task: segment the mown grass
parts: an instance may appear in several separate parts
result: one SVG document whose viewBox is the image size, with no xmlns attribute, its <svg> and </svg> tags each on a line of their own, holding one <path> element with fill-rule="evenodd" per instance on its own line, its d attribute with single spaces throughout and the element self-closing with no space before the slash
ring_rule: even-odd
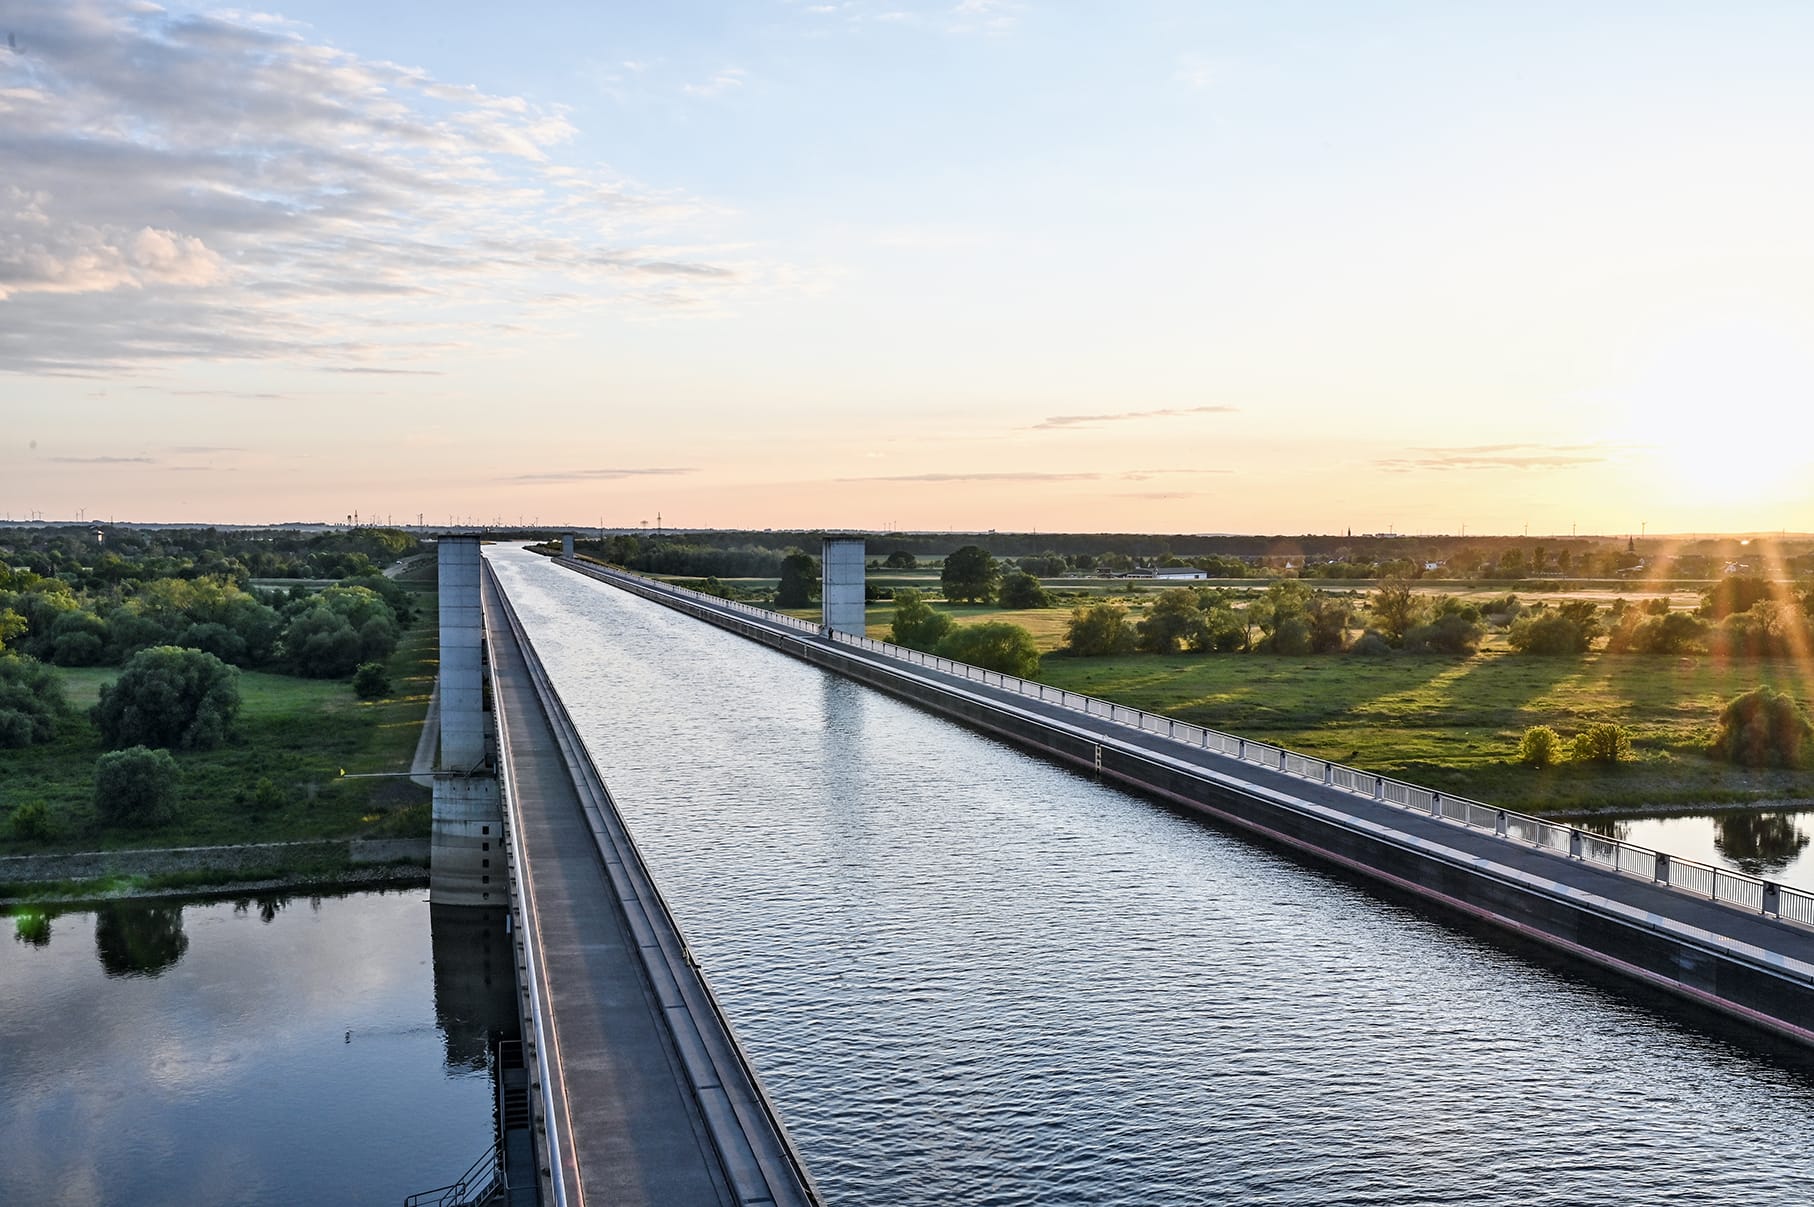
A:
<svg viewBox="0 0 1814 1207">
<path fill-rule="evenodd" d="M 438 642 L 434 594 L 420 596 L 419 616 L 388 663 L 394 692 L 381 700 L 360 701 L 346 681 L 312 680 L 259 672 L 241 673 L 241 710 L 235 736 L 219 750 L 176 754 L 181 776 L 182 813 L 171 825 L 147 830 L 101 826 L 93 806 L 94 763 L 105 747 L 86 714 L 103 684 L 117 678 L 118 668 L 59 669 L 71 707 L 52 743 L 0 753 L 0 854 L 158 846 L 210 845 L 349 836 L 425 836 L 428 832 L 428 791 L 405 778 L 343 779 L 340 773 L 408 771 L 435 677 Z M 55 830 L 49 842 L 16 841 L 8 824 L 12 809 L 32 799 L 47 802 Z M 257 812 L 249 803 L 250 791 L 260 778 L 270 778 L 285 796 L 283 806 Z"/>
</svg>

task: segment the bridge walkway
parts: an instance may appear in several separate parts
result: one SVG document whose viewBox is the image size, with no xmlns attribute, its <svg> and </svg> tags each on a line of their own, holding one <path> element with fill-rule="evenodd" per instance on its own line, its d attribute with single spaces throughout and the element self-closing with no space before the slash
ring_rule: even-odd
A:
<svg viewBox="0 0 1814 1207">
<path fill-rule="evenodd" d="M 553 1042 L 550 1063 L 567 1157 L 566 1184 L 579 1190 L 571 1202 L 676 1207 L 737 1204 L 658 1000 L 641 967 L 635 938 L 609 881 L 570 772 L 513 634 L 502 617 L 495 585 L 485 582 L 487 639 L 493 654 L 495 706 L 508 718 L 505 758 L 522 822 L 513 837 L 530 878 L 536 940 L 541 956 L 543 1004 Z"/>
</svg>

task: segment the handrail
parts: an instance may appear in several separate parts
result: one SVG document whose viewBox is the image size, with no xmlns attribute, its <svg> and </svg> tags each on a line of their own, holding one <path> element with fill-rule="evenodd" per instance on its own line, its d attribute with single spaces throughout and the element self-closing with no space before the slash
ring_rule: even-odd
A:
<svg viewBox="0 0 1814 1207">
<path fill-rule="evenodd" d="M 495 1145 L 478 1158 L 458 1180 L 448 1185 L 410 1195 L 404 1201 L 404 1207 L 467 1207 L 481 1200 L 495 1189 L 500 1173 L 497 1151 Z"/>
<path fill-rule="evenodd" d="M 863 636 L 834 632 L 799 618 L 593 563 L 556 557 L 557 561 L 604 580 L 617 579 L 696 601 L 703 606 L 737 612 L 886 657 L 1028 697 L 1336 789 L 1564 857 L 1576 859 L 1735 908 L 1814 929 L 1814 893 L 1746 873 L 1656 851 L 1629 842 L 1402 781 L 1097 698 Z"/>
</svg>

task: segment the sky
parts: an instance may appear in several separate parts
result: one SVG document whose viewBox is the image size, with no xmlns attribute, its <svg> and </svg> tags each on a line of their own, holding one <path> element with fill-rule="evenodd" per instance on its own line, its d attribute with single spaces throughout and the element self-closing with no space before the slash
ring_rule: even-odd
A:
<svg viewBox="0 0 1814 1207">
<path fill-rule="evenodd" d="M 1805 3 L 1568 3 L 879 0 L 405 5 L 279 0 L 270 12 L 106 0 L 0 1 L 0 520 L 520 522 L 616 526 L 1215 532 L 1592 533 L 1814 530 L 1814 7 Z"/>
</svg>

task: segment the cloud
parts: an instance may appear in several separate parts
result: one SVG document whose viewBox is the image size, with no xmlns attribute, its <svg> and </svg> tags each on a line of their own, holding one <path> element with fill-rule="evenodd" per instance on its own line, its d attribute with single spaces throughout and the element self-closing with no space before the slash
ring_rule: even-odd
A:
<svg viewBox="0 0 1814 1207">
<path fill-rule="evenodd" d="M 1178 500 L 1199 497 L 1198 492 L 1157 492 L 1118 492 L 1115 497 L 1147 500 L 1152 501 Z"/>
<path fill-rule="evenodd" d="M 703 83 L 682 85 L 682 91 L 689 95 L 702 98 L 713 98 L 741 87 L 745 81 L 746 73 L 742 68 L 728 67 L 720 70 Z"/>
<path fill-rule="evenodd" d="M 919 474 L 836 479 L 841 482 L 917 482 L 936 483 L 1012 481 L 1017 482 L 1055 482 L 1099 480 L 1104 475 L 1097 473 L 1024 472 L 994 472 L 954 473 L 935 472 Z"/>
<path fill-rule="evenodd" d="M 1135 469 L 1122 472 L 1119 476 L 1125 481 L 1144 481 L 1154 477 L 1169 476 L 1223 475 L 1232 473 L 1232 470 L 1221 468 L 1188 468 L 1184 469 Z"/>
<path fill-rule="evenodd" d="M 700 472 L 694 467 L 643 467 L 631 468 L 615 467 L 532 473 L 512 476 L 499 480 L 522 484 L 540 484 L 619 480 L 636 477 L 685 475 Z"/>
<path fill-rule="evenodd" d="M 66 464 L 155 464 L 155 458 L 141 456 L 129 457 L 107 456 L 77 457 L 61 456 L 48 458 L 52 462 Z"/>
<path fill-rule="evenodd" d="M 895 25 L 954 34 L 999 34 L 1013 28 L 1026 7 L 1022 0 L 945 0 L 928 3 L 897 0 L 813 0 L 801 6 L 801 11 L 815 18 L 840 21 L 851 26 L 874 24 Z"/>
<path fill-rule="evenodd" d="M 1184 408 L 1173 408 L 1088 415 L 1068 415 L 1048 416 L 1029 430 L 1056 430 L 1094 427 L 1104 423 L 1138 421 L 1204 414 L 1235 414 L 1240 408 L 1219 405 Z"/>
<path fill-rule="evenodd" d="M 1377 467 L 1393 472 L 1504 469 L 1524 470 L 1564 468 L 1608 462 L 1616 446 L 1595 444 L 1549 445 L 1523 443 L 1508 443 L 1447 448 L 1414 448 L 1410 450 L 1419 456 L 1377 459 L 1374 463 Z"/>
<path fill-rule="evenodd" d="M 314 41 L 304 26 L 256 14 L 183 14 L 132 0 L 14 0 L 7 21 L 31 32 L 31 54 L 0 54 L 0 372 L 90 375 L 183 360 L 282 359 L 353 368 L 453 348 L 479 306 L 496 322 L 539 309 L 611 306 L 655 314 L 698 309 L 765 272 L 733 250 L 702 243 L 690 229 L 710 208 L 691 198 L 645 187 L 590 164 L 561 161 L 576 132 L 564 110 L 440 81 L 419 69 L 370 59 Z M 711 82 L 723 89 L 742 77 L 728 69 Z"/>
</svg>

